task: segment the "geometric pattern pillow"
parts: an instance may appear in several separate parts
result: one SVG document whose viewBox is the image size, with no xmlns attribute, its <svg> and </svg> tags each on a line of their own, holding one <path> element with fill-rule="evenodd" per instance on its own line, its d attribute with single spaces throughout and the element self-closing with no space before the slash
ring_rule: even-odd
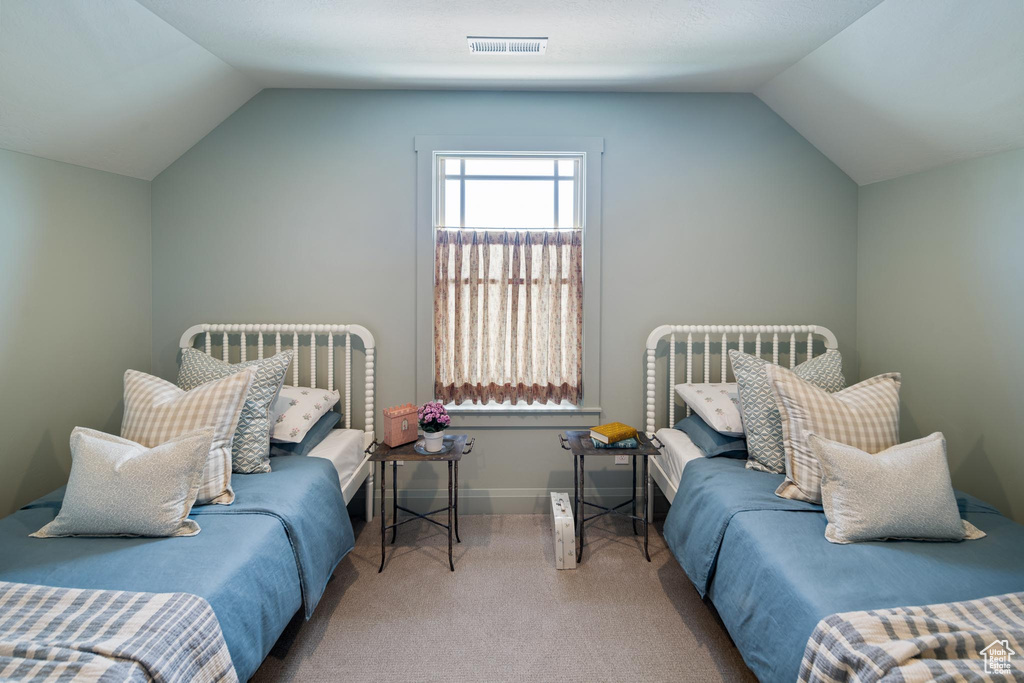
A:
<svg viewBox="0 0 1024 683">
<path fill-rule="evenodd" d="M 728 352 L 739 389 L 740 411 L 747 441 L 748 459 L 745 467 L 754 470 L 781 474 L 786 471 L 782 421 L 777 405 L 774 391 L 768 378 L 767 369 L 773 365 L 770 361 L 733 349 Z M 825 353 L 797 365 L 794 369 L 796 375 L 829 393 L 841 390 L 846 383 L 842 373 L 842 357 L 838 350 L 829 349 Z"/>
<path fill-rule="evenodd" d="M 271 471 L 269 458 L 271 426 L 270 410 L 283 382 L 294 352 L 289 349 L 266 359 L 248 361 L 243 363 L 231 364 L 215 358 L 197 349 L 183 348 L 177 383 L 179 387 L 187 391 L 212 381 L 223 378 L 250 368 L 255 372 L 252 384 L 247 395 L 233 440 L 231 459 L 233 473 L 265 473 Z"/>
<path fill-rule="evenodd" d="M 776 394 L 783 424 L 786 459 L 786 479 L 775 492 L 780 497 L 816 503 L 821 502 L 821 465 L 809 440 L 811 434 L 856 448 L 869 454 L 878 453 L 899 444 L 899 394 L 901 379 L 899 373 L 888 373 L 868 379 L 838 392 L 830 394 L 800 378 L 785 368 L 769 367 L 767 372 Z"/>
<path fill-rule="evenodd" d="M 195 504 L 230 504 L 235 499 L 231 484 L 231 446 L 240 413 L 255 370 L 249 369 L 187 392 L 167 381 L 135 370 L 127 370 L 124 377 L 124 412 L 120 436 L 148 448 L 153 448 L 186 433 L 205 428 L 213 428 L 214 433 L 203 471 L 203 479 Z"/>
</svg>

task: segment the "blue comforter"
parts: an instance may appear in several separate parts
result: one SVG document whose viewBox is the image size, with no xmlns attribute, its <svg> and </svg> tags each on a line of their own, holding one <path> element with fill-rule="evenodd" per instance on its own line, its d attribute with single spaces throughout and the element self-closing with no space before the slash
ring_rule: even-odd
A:
<svg viewBox="0 0 1024 683">
<path fill-rule="evenodd" d="M 198 536 L 154 539 L 136 538 L 81 538 L 33 539 L 27 535 L 53 519 L 60 507 L 63 489 L 53 492 L 0 521 L 0 580 L 68 587 L 158 592 L 187 592 L 206 598 L 216 613 L 238 675 L 243 681 L 253 674 L 294 614 L 302 607 L 307 618 L 313 612 L 335 567 L 354 545 L 354 536 L 334 466 L 325 459 L 283 455 L 272 460 L 273 473 L 232 476 L 237 501 L 229 506 L 200 506 L 191 515 L 203 528 Z"/>
<path fill-rule="evenodd" d="M 966 494 L 957 493 L 962 517 L 989 534 L 984 539 L 954 543 L 897 541 L 834 545 L 824 539 L 826 521 L 821 506 L 778 498 L 772 493 L 784 477 L 746 470 L 742 460 L 699 458 L 687 464 L 663 531 L 668 545 L 702 596 L 710 598 L 750 669 L 763 681 L 795 681 L 807 640 L 819 620 L 836 612 L 959 601 L 1024 590 L 1024 528 L 999 514 L 994 508 Z"/>
</svg>

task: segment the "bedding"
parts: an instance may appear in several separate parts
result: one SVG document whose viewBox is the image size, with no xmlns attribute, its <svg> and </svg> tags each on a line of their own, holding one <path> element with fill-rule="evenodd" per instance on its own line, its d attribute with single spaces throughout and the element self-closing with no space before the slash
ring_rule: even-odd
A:
<svg viewBox="0 0 1024 683">
<path fill-rule="evenodd" d="M 945 543 L 892 541 L 836 545 L 825 540 L 826 519 L 819 504 L 776 497 L 773 490 L 784 480 L 782 475 L 745 470 L 742 461 L 723 458 L 694 458 L 687 464 L 663 531 L 668 545 L 700 593 L 711 600 L 750 669 L 762 680 L 795 681 L 807 641 L 820 619 L 843 612 L 970 600 L 1024 590 L 1024 528 L 999 514 L 994 508 L 966 494 L 956 493 L 959 515 L 988 534 L 977 541 Z"/>
<path fill-rule="evenodd" d="M 746 440 L 740 437 L 727 436 L 710 427 L 699 415 L 693 414 L 681 420 L 675 425 L 675 429 L 686 433 L 694 444 L 702 451 L 705 457 L 715 457 L 719 456 L 747 458 Z"/>
<path fill-rule="evenodd" d="M 726 436 L 742 437 L 744 433 L 739 407 L 738 387 L 737 383 L 689 383 L 676 385 L 675 389 L 679 397 L 714 430 Z"/>
<path fill-rule="evenodd" d="M 354 545 L 354 536 L 334 468 L 326 460 L 299 456 L 279 457 L 271 474 L 234 475 L 235 505 L 194 507 L 191 517 L 200 522 L 203 532 L 194 537 L 148 538 L 62 538 L 41 542 L 27 535 L 53 519 L 61 504 L 61 488 L 0 521 L 0 580 L 65 587 L 152 592 L 186 592 L 206 599 L 216 613 L 236 671 L 243 681 L 252 675 L 295 613 L 301 609 L 307 618 L 312 614 L 335 567 Z"/>
<path fill-rule="evenodd" d="M 960 518 L 948 468 L 945 437 L 937 432 L 926 437 L 892 447 L 876 454 L 870 454 L 854 447 L 825 439 L 811 433 L 808 438 L 814 454 L 822 466 L 822 503 L 828 524 L 824 535 L 831 543 L 847 543 L 887 539 L 950 540 L 977 539 L 985 534 Z"/>
<path fill-rule="evenodd" d="M 361 430 L 347 429 L 333 429 L 321 443 L 309 452 L 309 456 L 323 459 L 329 461 L 335 469 L 342 488 L 357 470 L 365 458 L 364 445 L 365 432 Z"/>
<path fill-rule="evenodd" d="M 124 376 L 124 410 L 120 436 L 148 447 L 154 447 L 184 433 L 205 427 L 213 427 L 215 431 L 196 504 L 229 504 L 235 499 L 231 484 L 231 451 L 233 438 L 248 389 L 253 377 L 254 370 L 248 369 L 241 372 L 200 386 L 188 392 L 165 380 L 134 370 L 127 370 Z"/>
<path fill-rule="evenodd" d="M 0 679 L 138 681 L 164 681 L 168 683 L 188 683 L 192 681 L 231 682 L 238 680 L 216 616 L 206 599 L 183 593 L 161 594 L 62 588 L 0 581 Z"/>
<path fill-rule="evenodd" d="M 332 409 L 340 400 L 339 390 L 332 390 L 303 387 L 297 387 L 284 385 L 274 402 L 271 411 L 272 432 L 271 437 L 275 442 L 299 443 L 322 416 Z"/>
<path fill-rule="evenodd" d="M 852 612 L 833 615 L 819 622 L 807 644 L 800 672 L 800 681 L 805 683 L 856 680 L 928 681 L 932 680 L 985 681 L 1000 683 L 1008 679 L 1024 680 L 1024 659 L 1011 656 L 996 658 L 994 648 L 1014 653 L 1024 653 L 1024 593 L 1012 593 L 982 599 L 946 604 Z"/>
<path fill-rule="evenodd" d="M 270 448 L 270 456 L 289 455 L 307 455 L 328 436 L 335 426 L 339 423 L 341 418 L 340 414 L 334 411 L 327 411 L 306 434 L 302 440 L 298 443 L 272 442 Z"/>
<path fill-rule="evenodd" d="M 776 397 L 766 370 L 773 365 L 770 361 L 733 349 L 728 353 L 737 382 L 741 417 L 744 425 L 749 452 L 747 468 L 759 471 L 781 473 L 785 471 L 783 436 L 781 417 L 776 402 Z M 842 357 L 838 350 L 830 349 L 823 354 L 796 365 L 793 371 L 797 376 L 829 392 L 835 392 L 843 388 L 845 381 L 842 371 Z"/>
<path fill-rule="evenodd" d="M 704 458 L 703 452 L 694 444 L 689 436 L 680 430 L 663 428 L 656 432 L 657 439 L 664 445 L 655 459 L 673 485 L 677 486 L 687 463 L 693 459 Z"/>
<path fill-rule="evenodd" d="M 821 501 L 821 467 L 808 442 L 807 435 L 811 433 L 852 446 L 872 454 L 882 451 L 899 443 L 899 405 L 900 373 L 887 373 L 873 377 L 831 394 L 803 380 L 789 370 L 773 366 L 766 369 L 777 398 L 777 407 L 782 420 L 786 479 L 776 492 L 779 496 L 814 502 Z"/>
<path fill-rule="evenodd" d="M 82 427 L 75 427 L 70 438 L 72 465 L 61 509 L 54 520 L 31 535 L 37 539 L 67 536 L 193 536 L 201 531 L 196 521 L 187 518 L 196 500 L 213 435 L 213 428 L 187 433 L 151 449 L 125 439 Z"/>
<path fill-rule="evenodd" d="M 202 385 L 252 368 L 253 378 L 242 408 L 232 442 L 231 455 L 233 472 L 242 473 L 270 472 L 269 451 L 271 427 L 271 407 L 283 384 L 287 370 L 295 352 L 290 349 L 280 352 L 269 358 L 252 360 L 236 364 L 230 364 L 194 348 L 182 348 L 177 385 L 188 392 Z"/>
</svg>

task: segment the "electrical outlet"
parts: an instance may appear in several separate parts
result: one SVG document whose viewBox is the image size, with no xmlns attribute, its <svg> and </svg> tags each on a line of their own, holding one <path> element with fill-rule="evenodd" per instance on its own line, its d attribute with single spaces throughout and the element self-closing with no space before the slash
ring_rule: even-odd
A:
<svg viewBox="0 0 1024 683">
<path fill-rule="evenodd" d="M 615 455 L 615 465 L 628 465 L 630 462 L 630 456 L 626 455 Z"/>
</svg>

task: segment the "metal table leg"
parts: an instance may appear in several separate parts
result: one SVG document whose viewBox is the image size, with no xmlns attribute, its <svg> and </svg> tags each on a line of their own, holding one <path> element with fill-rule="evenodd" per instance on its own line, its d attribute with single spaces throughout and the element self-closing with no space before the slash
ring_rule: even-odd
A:
<svg viewBox="0 0 1024 683">
<path fill-rule="evenodd" d="M 459 494 L 459 481 L 458 477 L 459 465 L 458 461 L 454 461 L 454 497 L 455 519 L 455 537 L 457 543 L 461 543 L 461 539 L 459 537 L 459 514 L 458 510 Z"/>
<path fill-rule="evenodd" d="M 648 545 L 649 537 L 649 515 L 648 511 L 649 507 L 648 495 L 649 487 L 649 467 L 648 462 L 649 456 L 645 454 L 643 457 L 643 481 L 644 493 L 643 510 L 644 546 L 644 554 L 648 562 L 652 561 L 650 560 Z"/>
<path fill-rule="evenodd" d="M 454 566 L 452 556 L 452 539 L 453 521 L 452 517 L 453 509 L 453 462 L 449 460 L 448 463 L 448 551 L 450 570 L 454 573 Z"/>
<path fill-rule="evenodd" d="M 637 458 L 632 456 L 632 478 L 631 501 L 631 514 L 633 518 L 631 521 L 634 535 L 637 535 L 636 504 L 636 486 L 637 464 Z"/>
<path fill-rule="evenodd" d="M 393 460 L 392 466 L 393 510 L 392 522 L 394 525 L 392 529 L 392 544 L 395 544 L 397 536 L 397 518 L 398 508 L 397 485 L 397 470 L 398 462 Z"/>
<path fill-rule="evenodd" d="M 579 514 L 577 518 L 578 532 L 578 542 L 576 551 L 577 557 L 577 563 L 581 563 L 582 559 L 584 540 L 584 523 L 583 518 L 585 514 L 585 484 L 584 457 L 581 453 L 579 457 L 579 484 L 578 493 L 580 504 Z"/>
<path fill-rule="evenodd" d="M 381 500 L 380 504 L 381 508 L 380 512 L 381 522 L 381 563 L 377 573 L 382 572 L 385 560 L 385 543 L 386 533 L 385 510 L 385 484 L 386 462 L 381 461 L 381 468 L 380 477 L 381 483 Z"/>
</svg>

